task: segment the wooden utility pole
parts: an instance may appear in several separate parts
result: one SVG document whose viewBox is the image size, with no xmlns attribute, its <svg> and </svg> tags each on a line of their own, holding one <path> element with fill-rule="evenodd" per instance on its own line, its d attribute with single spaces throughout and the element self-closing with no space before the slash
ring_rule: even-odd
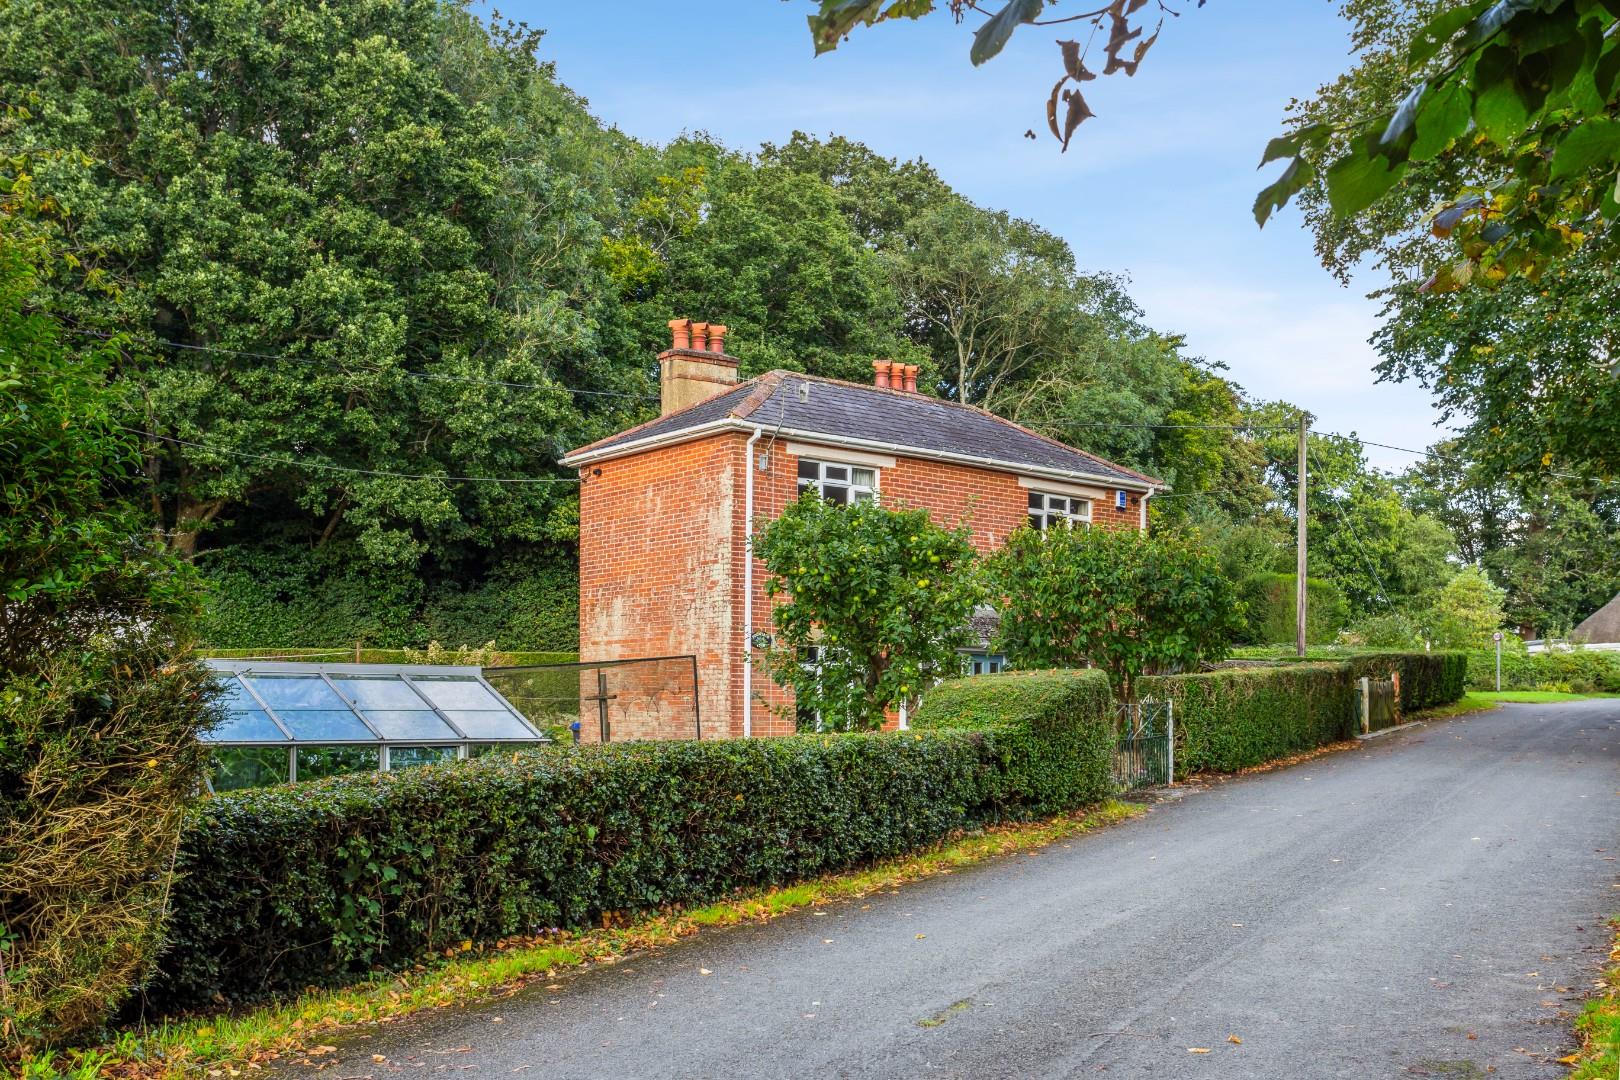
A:
<svg viewBox="0 0 1620 1080">
<path fill-rule="evenodd" d="M 1307 596 L 1307 476 L 1308 472 L 1307 449 L 1307 415 L 1302 411 L 1299 418 L 1298 440 L 1297 495 L 1297 570 L 1296 593 L 1296 655 L 1302 657 L 1306 656 Z"/>
</svg>

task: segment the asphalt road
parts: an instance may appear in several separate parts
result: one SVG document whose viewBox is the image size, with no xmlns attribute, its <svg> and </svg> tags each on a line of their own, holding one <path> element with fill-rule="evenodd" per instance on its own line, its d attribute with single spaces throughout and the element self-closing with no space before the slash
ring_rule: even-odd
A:
<svg viewBox="0 0 1620 1080">
<path fill-rule="evenodd" d="M 1418 726 L 1300 765 L 1192 789 L 1136 820 L 1029 856 L 1009 856 L 854 903 L 713 932 L 490 1005 L 372 1029 L 343 1042 L 319 1075 L 349 1077 L 423 1075 L 574 1077 L 1333 1077 L 1561 1078 L 1555 1059 L 1573 1047 L 1568 1021 L 1608 952 L 1604 917 L 1620 909 L 1614 853 L 1620 844 L 1620 699 L 1545 706 L 1515 705 L 1467 718 Z"/>
</svg>

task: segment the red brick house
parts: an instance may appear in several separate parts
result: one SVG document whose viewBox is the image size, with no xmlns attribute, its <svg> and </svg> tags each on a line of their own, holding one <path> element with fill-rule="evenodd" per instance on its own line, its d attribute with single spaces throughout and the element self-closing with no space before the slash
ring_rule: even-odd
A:
<svg viewBox="0 0 1620 1080">
<path fill-rule="evenodd" d="M 662 416 L 571 452 L 561 460 L 580 473 L 580 653 L 588 661 L 696 653 L 704 735 L 725 736 L 790 734 L 794 724 L 773 710 L 791 697 L 754 668 L 749 659 L 751 635 L 773 630 L 763 568 L 748 555 L 750 523 L 772 519 L 807 486 L 838 502 L 886 497 L 929 511 L 942 526 L 969 522 L 974 546 L 989 552 L 1020 525 L 1066 521 L 1107 528 L 1145 528 L 1147 499 L 1163 486 L 1158 480 L 1042 436 L 983 410 L 916 393 L 916 367 L 876 361 L 874 385 L 864 385 L 778 370 L 739 383 L 737 360 L 724 352 L 725 326 L 674 320 L 672 348 L 660 353 Z"/>
</svg>

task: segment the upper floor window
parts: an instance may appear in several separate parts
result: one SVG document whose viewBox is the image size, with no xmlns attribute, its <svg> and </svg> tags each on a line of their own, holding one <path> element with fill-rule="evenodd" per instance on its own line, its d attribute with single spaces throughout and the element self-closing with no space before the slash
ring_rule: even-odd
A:
<svg viewBox="0 0 1620 1080">
<path fill-rule="evenodd" d="M 1059 523 L 1071 525 L 1077 524 L 1090 526 L 1091 520 L 1091 502 L 1085 499 L 1062 495 L 1033 491 L 1028 493 L 1028 513 L 1031 527 L 1043 531 Z"/>
<path fill-rule="evenodd" d="M 876 469 L 801 458 L 798 462 L 798 490 L 801 496 L 806 489 L 815 489 L 827 500 L 839 505 L 859 504 L 874 501 L 877 483 Z"/>
</svg>

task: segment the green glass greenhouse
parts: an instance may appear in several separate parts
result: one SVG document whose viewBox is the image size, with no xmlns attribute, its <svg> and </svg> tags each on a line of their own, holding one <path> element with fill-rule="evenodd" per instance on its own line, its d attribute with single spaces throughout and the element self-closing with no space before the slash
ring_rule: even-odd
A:
<svg viewBox="0 0 1620 1080">
<path fill-rule="evenodd" d="M 224 791 L 365 771 L 383 771 L 482 754 L 498 748 L 550 742 L 486 680 L 478 666 L 323 664 L 237 660 L 206 660 L 224 690 L 225 720 L 201 736 L 213 749 L 210 789 Z"/>
</svg>

